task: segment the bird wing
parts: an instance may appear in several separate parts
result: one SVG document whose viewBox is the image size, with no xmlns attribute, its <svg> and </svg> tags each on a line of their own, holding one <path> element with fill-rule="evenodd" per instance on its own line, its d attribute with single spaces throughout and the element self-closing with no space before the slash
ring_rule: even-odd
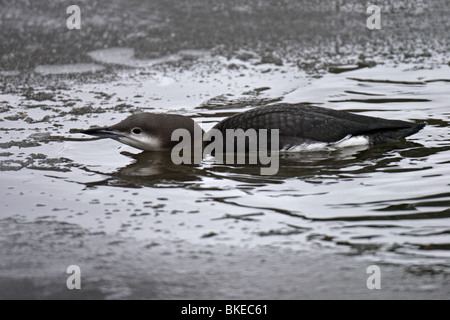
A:
<svg viewBox="0 0 450 320">
<path fill-rule="evenodd" d="M 247 130 L 251 128 L 258 130 L 261 129 L 279 129 L 280 136 L 292 137 L 323 142 L 335 142 L 341 140 L 349 135 L 353 136 L 378 134 L 382 132 L 413 128 L 418 125 L 409 122 L 396 120 L 390 120 L 354 114 L 347 112 L 323 108 L 306 104 L 276 104 L 278 105 L 267 106 L 256 108 L 230 117 L 218 123 L 214 128 L 221 130 L 224 134 L 226 129 L 239 129 Z"/>
</svg>

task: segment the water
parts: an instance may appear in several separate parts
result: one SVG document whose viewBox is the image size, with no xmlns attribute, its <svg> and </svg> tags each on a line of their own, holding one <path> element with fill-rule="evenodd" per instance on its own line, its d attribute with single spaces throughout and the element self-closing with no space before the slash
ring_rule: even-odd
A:
<svg viewBox="0 0 450 320">
<path fill-rule="evenodd" d="M 1 219 L 19 216 L 29 220 L 42 218 L 75 223 L 88 228 L 140 238 L 174 238 L 191 242 L 257 245 L 268 243 L 291 247 L 311 248 L 315 245 L 346 248 L 352 252 L 398 262 L 449 263 L 450 191 L 448 177 L 450 173 L 449 112 L 449 67 L 418 69 L 407 65 L 381 66 L 312 78 L 288 66 L 252 65 L 248 62 L 238 61 L 242 68 L 230 69 L 223 58 L 204 55 L 201 63 L 168 73 L 145 68 L 122 71 L 114 83 L 72 84 L 68 79 L 62 89 L 35 88 L 29 95 L 3 94 L 1 98 L 2 123 L 1 156 Z M 177 113 L 194 117 L 207 130 L 226 116 L 275 101 L 316 103 L 326 107 L 385 118 L 426 122 L 427 128 L 404 141 L 375 147 L 351 147 L 333 150 L 281 154 L 279 174 L 267 177 L 259 176 L 259 168 L 242 165 L 219 165 L 207 158 L 200 166 L 175 166 L 164 153 L 147 154 L 109 140 L 91 140 L 70 130 L 118 122 L 134 110 Z M 129 55 L 134 64 L 138 60 Z"/>
<path fill-rule="evenodd" d="M 138 67 L 118 69 L 113 80 L 81 83 L 69 77 L 60 79 L 57 87 L 48 85 L 36 86 L 23 91 L 4 93 L 0 96 L 1 137 L 0 142 L 0 219 L 4 231 L 3 244 L 16 249 L 17 243 L 15 230 L 28 221 L 40 230 L 42 223 L 69 223 L 93 234 L 100 232 L 120 239 L 135 239 L 149 243 L 183 243 L 190 247 L 233 248 L 248 250 L 268 245 L 276 250 L 299 250 L 314 253 L 320 248 L 327 252 L 348 254 L 372 261 L 409 266 L 424 266 L 433 270 L 448 271 L 450 264 L 450 182 L 450 144 L 449 135 L 450 67 L 419 68 L 405 64 L 388 64 L 318 77 L 305 74 L 292 65 L 255 64 L 252 60 L 228 59 L 199 50 L 173 55 L 154 62 L 135 59 L 132 52 L 124 48 L 95 52 L 99 63 Z M 166 153 L 144 153 L 115 141 L 94 139 L 75 133 L 80 129 L 116 123 L 135 111 L 166 112 L 192 116 L 206 130 L 225 117 L 257 106 L 277 102 L 314 103 L 325 107 L 379 117 L 428 123 L 422 131 L 404 141 L 372 147 L 363 146 L 284 153 L 280 154 L 280 170 L 275 176 L 261 176 L 259 166 L 215 164 L 213 157 L 205 158 L 201 165 L 174 165 Z M 53 248 L 61 244 L 62 239 L 54 235 L 46 238 L 26 237 L 22 243 L 31 245 L 38 240 Z M 39 66 L 43 74 L 74 72 L 78 68 Z M 77 229 L 74 239 L 84 232 Z"/>
</svg>

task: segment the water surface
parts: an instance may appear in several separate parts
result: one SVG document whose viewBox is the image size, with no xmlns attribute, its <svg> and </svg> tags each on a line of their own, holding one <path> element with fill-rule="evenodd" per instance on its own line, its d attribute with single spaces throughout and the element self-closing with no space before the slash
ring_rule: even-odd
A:
<svg viewBox="0 0 450 320">
<path fill-rule="evenodd" d="M 197 64 L 162 72 L 148 66 L 119 72 L 119 77 L 112 82 L 78 84 L 65 79 L 58 90 L 36 87 L 25 95 L 3 94 L 0 100 L 2 138 L 0 142 L 1 205 L 0 218 L 18 217 L 28 220 L 53 220 L 74 223 L 89 229 L 141 239 L 177 239 L 191 243 L 253 246 L 268 244 L 313 251 L 317 246 L 330 247 L 387 262 L 444 265 L 449 263 L 450 197 L 449 88 L 449 66 L 430 69 L 415 68 L 409 65 L 384 65 L 312 78 L 290 66 L 257 65 L 241 60 L 232 61 L 202 53 L 196 54 Z M 76 133 L 76 129 L 112 124 L 137 111 L 168 112 L 193 117 L 206 130 L 225 117 L 259 105 L 270 104 L 278 101 L 315 103 L 325 107 L 379 117 L 428 123 L 424 130 L 404 141 L 373 147 L 352 147 L 340 149 L 280 154 L 280 171 L 275 176 L 261 176 L 258 167 L 242 165 L 220 165 L 208 157 L 199 166 L 175 166 L 165 153 L 144 153 L 111 140 L 94 140 Z M 129 60 L 140 65 L 130 53 Z"/>
</svg>

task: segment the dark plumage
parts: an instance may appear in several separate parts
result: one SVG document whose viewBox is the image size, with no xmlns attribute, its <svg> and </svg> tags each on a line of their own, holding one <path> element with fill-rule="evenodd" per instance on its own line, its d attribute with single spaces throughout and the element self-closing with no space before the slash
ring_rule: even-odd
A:
<svg viewBox="0 0 450 320">
<path fill-rule="evenodd" d="M 277 104 L 257 108 L 226 118 L 213 127 L 225 133 L 225 129 L 235 129 L 240 128 L 244 130 L 251 129 L 279 129 L 280 139 L 280 148 L 284 145 L 296 145 L 308 142 L 337 142 L 349 136 L 367 136 L 371 144 L 377 144 L 386 143 L 415 134 L 426 125 L 422 123 L 418 124 L 399 120 L 391 120 L 354 114 L 347 112 L 330 109 L 304 104 Z"/>
</svg>

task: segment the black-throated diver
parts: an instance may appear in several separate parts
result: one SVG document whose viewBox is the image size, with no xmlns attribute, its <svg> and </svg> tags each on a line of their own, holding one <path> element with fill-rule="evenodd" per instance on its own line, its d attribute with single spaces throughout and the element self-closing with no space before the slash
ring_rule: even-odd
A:
<svg viewBox="0 0 450 320">
<path fill-rule="evenodd" d="M 225 136 L 227 129 L 257 130 L 264 129 L 270 130 L 279 129 L 279 150 L 293 150 L 297 146 L 321 143 L 342 146 L 353 144 L 379 144 L 388 143 L 414 134 L 420 131 L 425 125 L 424 123 L 416 123 L 398 120 L 390 120 L 381 118 L 359 115 L 344 111 L 340 111 L 306 104 L 286 104 L 282 103 L 255 108 L 229 117 L 216 124 L 213 128 L 222 132 Z M 114 126 L 89 129 L 80 132 L 89 135 L 115 139 L 123 143 L 142 150 L 151 151 L 170 150 L 180 142 L 171 140 L 172 132 L 177 129 L 187 129 L 193 136 L 196 129 L 203 131 L 197 123 L 191 119 L 180 115 L 151 113 L 142 113 L 132 115 Z"/>
</svg>

